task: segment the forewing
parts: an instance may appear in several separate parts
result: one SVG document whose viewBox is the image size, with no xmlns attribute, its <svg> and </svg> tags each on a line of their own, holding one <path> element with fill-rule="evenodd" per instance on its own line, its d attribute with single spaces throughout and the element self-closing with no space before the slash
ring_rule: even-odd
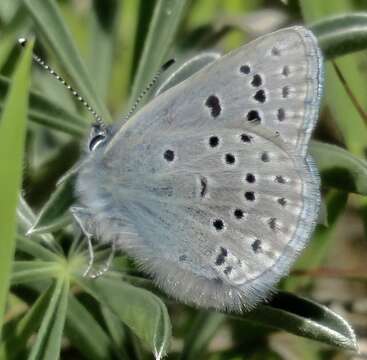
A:
<svg viewBox="0 0 367 360">
<path fill-rule="evenodd" d="M 127 141 L 127 137 L 140 142 L 147 136 L 157 137 L 164 131 L 172 131 L 189 128 L 204 128 L 208 126 L 240 126 L 248 122 L 257 122 L 262 126 L 278 131 L 284 142 L 295 148 L 302 155 L 306 154 L 308 141 L 317 119 L 322 87 L 322 58 L 315 38 L 311 32 L 302 27 L 293 27 L 268 34 L 224 56 L 154 100 L 147 105 L 122 128 L 112 141 L 110 146 L 119 141 Z M 120 137 L 124 133 L 124 140 Z"/>
</svg>

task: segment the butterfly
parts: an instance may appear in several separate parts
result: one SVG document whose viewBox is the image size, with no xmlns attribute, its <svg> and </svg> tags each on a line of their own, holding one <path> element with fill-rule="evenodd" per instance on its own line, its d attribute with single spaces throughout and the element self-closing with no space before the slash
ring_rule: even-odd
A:
<svg viewBox="0 0 367 360">
<path fill-rule="evenodd" d="M 124 251 L 168 294 L 182 302 L 202 307 L 239 312 L 251 309 L 260 301 L 269 297 L 278 281 L 287 274 L 291 266 L 312 235 L 317 220 L 320 204 L 320 182 L 317 169 L 308 151 L 309 140 L 318 118 L 323 79 L 323 59 L 314 34 L 303 27 L 297 26 L 280 30 L 261 37 L 221 57 L 185 80 L 154 98 L 127 121 L 118 126 L 94 125 L 88 142 L 88 152 L 79 169 L 76 183 L 77 205 L 70 210 L 88 238 L 91 251 L 91 239 Z"/>
</svg>

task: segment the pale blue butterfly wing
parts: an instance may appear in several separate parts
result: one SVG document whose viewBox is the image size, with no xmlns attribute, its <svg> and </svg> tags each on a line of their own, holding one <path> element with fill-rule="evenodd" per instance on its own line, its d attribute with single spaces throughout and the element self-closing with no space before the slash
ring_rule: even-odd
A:
<svg viewBox="0 0 367 360">
<path fill-rule="evenodd" d="M 310 237 L 316 222 L 320 199 L 318 175 L 307 152 L 308 141 L 317 119 L 321 90 L 322 59 L 315 39 L 309 31 L 301 27 L 294 27 L 267 35 L 225 56 L 150 102 L 126 124 L 121 127 L 107 145 L 94 152 L 80 171 L 78 186 L 81 202 L 90 212 L 90 229 L 103 241 L 115 241 L 119 247 L 135 258 L 166 292 L 183 301 L 201 306 L 235 310 L 250 308 L 260 300 L 265 298 L 278 280 L 286 274 L 297 255 Z"/>
<path fill-rule="evenodd" d="M 190 126 L 197 127 L 213 123 L 213 116 L 208 116 L 211 112 L 216 113 L 213 109 L 218 100 L 220 108 L 214 119 L 218 125 L 223 120 L 232 123 L 248 116 L 252 119 L 261 118 L 263 126 L 281 131 L 283 140 L 296 147 L 301 154 L 305 154 L 310 135 L 317 120 L 322 82 L 322 65 L 321 54 L 315 38 L 311 32 L 301 27 L 294 27 L 275 32 L 260 38 L 224 56 L 185 82 L 144 107 L 144 113 L 151 115 L 147 118 L 136 116 L 129 122 L 130 127 L 134 122 L 134 129 L 130 131 L 134 137 L 149 134 L 153 131 L 162 132 L 162 125 L 178 128 Z M 169 116 L 160 117 L 164 111 L 169 111 Z M 125 133 L 125 126 L 120 130 Z"/>
</svg>

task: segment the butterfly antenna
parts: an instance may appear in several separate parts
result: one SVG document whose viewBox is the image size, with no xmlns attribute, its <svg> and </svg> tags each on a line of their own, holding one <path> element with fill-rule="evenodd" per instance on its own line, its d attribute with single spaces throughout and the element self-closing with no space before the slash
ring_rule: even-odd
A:
<svg viewBox="0 0 367 360">
<path fill-rule="evenodd" d="M 79 93 L 70 85 L 54 70 L 48 65 L 38 56 L 36 54 L 32 54 L 33 61 L 39 65 L 57 80 L 64 85 L 77 100 L 93 115 L 96 125 L 102 129 L 106 127 L 101 117 Z M 19 38 L 18 43 L 23 47 L 25 47 L 27 43 L 27 39 L 23 38 Z"/>
<path fill-rule="evenodd" d="M 161 67 L 153 77 L 152 79 L 145 89 L 140 94 L 128 113 L 123 119 L 123 122 L 127 121 L 135 111 L 137 107 L 144 97 L 151 89 L 156 83 L 164 71 L 165 71 L 170 67 L 176 62 L 175 59 L 171 59 L 164 63 Z"/>
</svg>

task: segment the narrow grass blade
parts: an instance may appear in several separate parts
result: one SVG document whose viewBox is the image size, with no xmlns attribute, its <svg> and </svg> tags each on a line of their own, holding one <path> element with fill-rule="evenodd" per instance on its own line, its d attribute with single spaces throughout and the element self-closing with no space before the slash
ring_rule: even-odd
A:
<svg viewBox="0 0 367 360">
<path fill-rule="evenodd" d="M 11 265 L 15 248 L 16 220 L 16 211 L 22 179 L 23 155 L 26 130 L 26 125 L 28 102 L 28 94 L 30 83 L 30 75 L 31 57 L 33 45 L 29 44 L 22 55 L 13 78 L 13 84 L 8 95 L 0 122 L 0 162 L 1 166 L 0 187 L 0 235 L 1 251 L 0 274 L 0 337 L 1 335 L 1 327 L 10 279 Z"/>
<path fill-rule="evenodd" d="M 40 328 L 37 334 L 36 340 L 33 346 L 30 354 L 27 360 L 33 360 L 42 359 L 42 354 L 45 348 L 49 333 L 52 326 L 58 306 L 63 293 L 64 281 L 60 278 L 56 283 L 53 290 L 46 310 L 44 314 Z"/>
<path fill-rule="evenodd" d="M 76 297 L 70 294 L 69 297 L 69 302 L 66 322 L 65 333 L 68 338 L 75 347 L 88 359 L 101 360 L 108 359 L 111 357 L 112 349 L 112 344 L 110 339 L 107 335 L 105 331 L 99 323 L 85 307 L 80 302 Z"/>
<path fill-rule="evenodd" d="M 0 44 L 0 70 L 6 62 L 7 61 L 12 50 L 14 48 L 15 42 L 13 34 L 8 34 L 4 33 L 6 34 L 2 34 Z"/>
<path fill-rule="evenodd" d="M 50 286 L 47 290 L 40 295 L 37 300 L 21 319 L 16 324 L 14 328 L 9 329 L 9 332 L 5 327 L 3 339 L 0 345 L 0 358 L 3 359 L 15 360 L 19 359 L 19 355 L 25 348 L 30 337 L 37 329 L 40 325 L 44 316 L 44 312 L 49 303 L 54 290 L 54 286 Z"/>
<path fill-rule="evenodd" d="M 149 29 L 150 21 L 152 17 L 155 6 L 156 6 L 157 0 L 152 0 L 150 1 L 139 1 L 136 6 L 137 6 L 136 13 L 136 29 L 134 41 L 134 47 L 132 57 L 131 71 L 132 77 L 130 77 L 130 82 L 136 76 L 136 72 L 141 58 L 145 42 Z"/>
<path fill-rule="evenodd" d="M 30 255 L 36 258 L 41 260 L 48 261 L 58 262 L 63 258 L 46 247 L 41 245 L 39 242 L 35 241 L 31 238 L 18 235 L 17 240 L 17 249 Z"/>
<path fill-rule="evenodd" d="M 67 72 L 71 79 L 73 84 L 93 107 L 96 109 L 105 120 L 110 120 L 110 115 L 103 102 L 98 96 L 93 87 L 92 82 L 84 64 L 75 45 L 71 35 L 64 22 L 55 1 L 51 0 L 24 0 L 25 7 L 34 20 L 36 30 L 53 50 L 60 62 Z"/>
<path fill-rule="evenodd" d="M 111 79 L 111 73 L 115 48 L 117 29 L 117 17 L 119 14 L 119 0 L 93 0 L 93 10 L 91 13 L 90 30 L 91 38 L 89 68 L 91 74 L 94 74 L 92 81 L 101 99 L 105 100 L 107 96 Z"/>
<path fill-rule="evenodd" d="M 156 4 L 150 24 L 148 34 L 144 46 L 133 86 L 131 97 L 132 103 L 136 100 L 140 93 L 145 88 L 152 78 L 154 74 L 164 62 L 168 53 L 169 49 L 172 44 L 177 31 L 189 2 L 188 0 L 157 0 Z"/>
<path fill-rule="evenodd" d="M 135 40 L 137 36 L 136 33 L 140 27 L 137 23 L 138 12 L 140 4 L 142 3 L 146 4 L 146 1 L 122 1 L 120 8 L 120 13 L 118 19 L 118 34 L 115 47 L 120 48 L 122 43 L 124 47 L 124 52 L 115 52 L 114 57 L 111 80 L 109 90 L 109 103 L 113 108 L 114 111 L 121 113 L 128 100 L 127 94 L 129 94 L 131 89 L 131 82 L 134 77 L 134 71 L 132 70 L 133 56 L 136 42 Z M 153 3 L 153 1 L 149 1 L 149 3 Z"/>
<path fill-rule="evenodd" d="M 253 311 L 243 314 L 235 318 L 253 322 L 274 329 L 283 330 L 296 335 L 315 340 L 337 347 L 357 351 L 357 343 L 355 335 L 349 324 L 340 316 L 326 307 L 310 300 L 287 293 L 281 292 L 275 296 L 269 304 L 260 306 Z"/>
<path fill-rule="evenodd" d="M 86 127 L 85 120 L 77 114 L 73 114 L 64 107 L 62 107 L 51 100 L 35 91 L 30 92 L 29 108 L 28 115 L 30 120 L 34 122 L 55 130 L 61 131 L 68 134 L 79 137 L 83 136 L 87 132 Z M 0 112 L 3 108 L 3 100 L 7 94 L 10 83 L 10 79 L 0 75 Z"/>
<path fill-rule="evenodd" d="M 53 262 L 48 262 L 36 260 L 30 261 L 15 261 L 14 263 L 12 275 L 11 280 L 11 285 L 24 284 L 29 284 L 32 282 L 36 282 L 47 279 L 50 279 L 56 275 L 60 268 L 60 264 Z"/>
<path fill-rule="evenodd" d="M 47 341 L 42 357 L 43 359 L 52 360 L 59 360 L 60 356 L 62 340 L 67 312 L 68 302 L 69 288 L 70 284 L 68 279 L 64 279 L 62 290 L 55 314 L 50 331 L 49 332 Z"/>
</svg>

